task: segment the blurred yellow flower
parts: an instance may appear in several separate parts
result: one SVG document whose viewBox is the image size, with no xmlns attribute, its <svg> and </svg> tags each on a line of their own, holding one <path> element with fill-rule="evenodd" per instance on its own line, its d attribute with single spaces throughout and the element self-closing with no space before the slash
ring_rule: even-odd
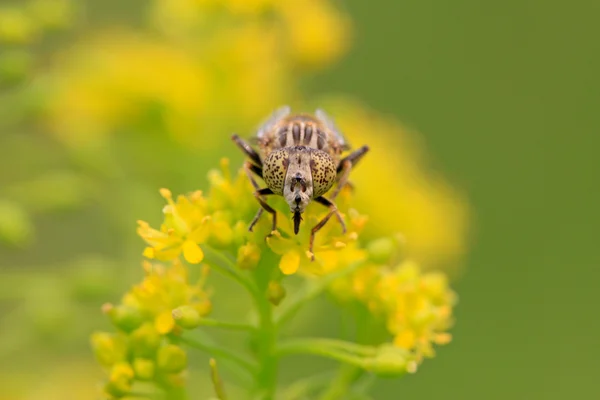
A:
<svg viewBox="0 0 600 400">
<path fill-rule="evenodd" d="M 70 26 L 73 21 L 75 10 L 72 0 L 31 0 L 26 5 L 27 10 L 33 19 L 42 27 L 46 29 L 62 29 Z"/>
<path fill-rule="evenodd" d="M 66 144 L 73 146 L 81 145 L 100 139 L 118 129 L 135 123 L 136 119 L 146 114 L 149 106 L 161 107 L 165 125 L 175 130 L 174 135 L 179 135 L 181 129 L 198 132 L 196 121 L 206 103 L 207 81 L 205 70 L 197 64 L 192 55 L 179 48 L 129 32 L 109 32 L 70 48 L 59 57 L 55 66 L 55 73 L 50 76 L 52 102 L 48 102 L 46 111 L 52 132 Z"/>
<path fill-rule="evenodd" d="M 54 62 L 53 71 L 48 75 L 46 115 L 50 130 L 67 145 L 76 147 L 106 139 L 109 134 L 140 129 L 149 116 L 158 117 L 160 125 L 153 128 L 186 145 L 210 149 L 223 142 L 231 131 L 252 126 L 277 105 L 299 96 L 296 84 L 299 65 L 314 68 L 331 64 L 345 52 L 349 45 L 349 19 L 328 0 L 304 0 L 280 2 L 271 0 L 231 1 L 158 0 L 151 3 L 148 10 L 149 27 L 159 33 L 148 34 L 123 30 L 108 31 L 83 39 L 75 45 L 68 47 Z M 27 37 L 26 20 L 5 26 L 20 26 L 21 36 Z M 49 0 L 39 0 L 34 10 L 43 10 Z M 59 24 L 60 16 L 48 16 L 55 24 Z M 272 14 L 270 18 L 264 18 L 267 11 Z M 205 136 L 198 132 L 212 132 Z M 213 23 L 218 16 L 220 24 Z"/>
<path fill-rule="evenodd" d="M 350 44 L 350 20 L 331 0 L 294 0 L 288 1 L 266 0 L 155 0 L 152 5 L 149 19 L 152 25 L 158 27 L 164 34 L 184 40 L 197 36 L 199 31 L 211 26 L 211 16 L 218 14 L 224 23 L 238 24 L 242 21 L 248 23 L 255 23 L 266 29 L 269 33 L 264 39 L 276 44 L 278 51 L 267 58 L 258 56 L 264 43 L 246 36 L 254 46 L 241 47 L 252 51 L 266 68 L 273 63 L 282 63 L 292 70 L 298 66 L 316 68 L 327 66 L 336 61 L 346 52 Z M 270 19 L 264 17 L 265 13 L 270 13 Z"/>
<path fill-rule="evenodd" d="M 351 143 L 356 145 L 369 144 L 372 152 L 352 172 L 351 180 L 356 183 L 356 205 L 369 214 L 370 222 L 364 235 L 373 237 L 401 232 L 406 242 L 406 255 L 416 260 L 426 269 L 455 267 L 465 252 L 467 245 L 468 207 L 464 198 L 441 178 L 428 171 L 424 165 L 422 151 L 416 142 L 417 137 L 392 118 L 379 115 L 355 101 L 339 98 L 327 98 L 320 103 L 335 116 L 336 123 Z"/>
<path fill-rule="evenodd" d="M 44 31 L 52 29 L 58 29 L 68 27 L 72 21 L 73 9 L 73 3 L 69 0 L 30 0 L 26 1 L 17 2 L 13 5 L 4 5 L 0 6 L 0 43 L 4 42 L 16 44 L 28 44 L 35 41 L 43 36 Z"/>
<path fill-rule="evenodd" d="M 277 2 L 276 6 L 282 15 L 285 28 L 283 35 L 287 35 L 289 49 L 292 59 L 297 63 L 303 66 L 313 68 L 327 66 L 338 60 L 347 50 L 350 44 L 350 20 L 336 7 L 330 1 L 318 0 L 294 0 Z"/>
<path fill-rule="evenodd" d="M 24 44 L 31 42 L 36 38 L 39 30 L 35 20 L 28 14 L 26 9 L 14 6 L 2 6 L 0 9 L 0 42 Z"/>
</svg>

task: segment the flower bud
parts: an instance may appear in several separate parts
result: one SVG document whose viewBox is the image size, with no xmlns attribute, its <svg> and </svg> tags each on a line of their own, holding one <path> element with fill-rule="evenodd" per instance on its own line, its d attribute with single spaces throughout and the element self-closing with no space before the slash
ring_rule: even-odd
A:
<svg viewBox="0 0 600 400">
<path fill-rule="evenodd" d="M 126 359 L 126 346 L 125 339 L 121 336 L 116 335 L 103 332 L 94 332 L 91 337 L 91 344 L 96 357 L 100 364 L 104 366 L 111 366 Z"/>
<path fill-rule="evenodd" d="M 209 314 L 212 310 L 212 304 L 210 300 L 206 299 L 205 299 L 193 305 L 193 306 L 200 315 L 200 316 L 204 316 Z"/>
<path fill-rule="evenodd" d="M 187 305 L 176 308 L 172 311 L 172 315 L 176 323 L 180 326 L 185 329 L 193 329 L 199 326 L 201 322 L 201 318 L 200 314 L 197 309 L 191 306 Z"/>
<path fill-rule="evenodd" d="M 389 344 L 380 346 L 377 353 L 374 358 L 369 358 L 365 363 L 365 369 L 371 371 L 380 376 L 387 377 L 392 377 L 415 371 L 417 365 L 413 355 L 408 351 Z"/>
<path fill-rule="evenodd" d="M 230 245 L 234 237 L 234 233 L 229 223 L 225 221 L 219 220 L 211 220 L 211 235 L 209 240 L 211 244 L 217 248 L 222 248 Z"/>
<path fill-rule="evenodd" d="M 285 288 L 282 286 L 280 282 L 276 281 L 270 281 L 267 290 L 267 297 L 270 302 L 275 306 L 279 305 L 284 298 L 285 298 L 286 294 Z"/>
<path fill-rule="evenodd" d="M 237 266 L 241 269 L 247 270 L 251 270 L 255 268 L 260 260 L 261 253 L 259 247 L 254 243 L 250 242 L 246 244 L 239 247 L 237 255 Z"/>
<path fill-rule="evenodd" d="M 155 365 L 153 361 L 148 359 L 140 358 L 136 358 L 133 362 L 133 368 L 135 372 L 136 377 L 141 380 L 150 380 L 154 377 L 155 369 Z"/>
<path fill-rule="evenodd" d="M 372 241 L 368 244 L 367 248 L 370 259 L 375 263 L 384 264 L 389 261 L 397 250 L 398 246 L 397 241 L 392 238 L 388 237 L 384 237 Z"/>
<path fill-rule="evenodd" d="M 161 377 L 162 381 L 161 383 L 168 387 L 175 388 L 180 388 L 184 386 L 188 375 L 186 370 L 177 373 L 166 374 Z"/>
<path fill-rule="evenodd" d="M 187 355 L 183 349 L 173 344 L 169 344 L 160 348 L 157 355 L 157 360 L 158 368 L 162 371 L 169 373 L 176 373 L 181 371 L 186 368 L 187 362 Z"/>
<path fill-rule="evenodd" d="M 105 388 L 105 391 L 110 395 L 118 398 L 126 396 L 131 390 L 134 376 L 134 372 L 131 366 L 125 362 L 121 362 L 114 365 L 110 373 L 110 379 Z"/>
<path fill-rule="evenodd" d="M 113 324 L 120 329 L 126 332 L 130 332 L 136 329 L 141 325 L 143 321 L 143 317 L 139 309 L 135 307 L 127 305 L 120 305 L 113 307 L 107 307 L 107 312 Z"/>
<path fill-rule="evenodd" d="M 131 333 L 130 338 L 130 347 L 134 355 L 144 357 L 153 357 L 161 342 L 161 337 L 152 324 L 146 323 Z"/>
</svg>

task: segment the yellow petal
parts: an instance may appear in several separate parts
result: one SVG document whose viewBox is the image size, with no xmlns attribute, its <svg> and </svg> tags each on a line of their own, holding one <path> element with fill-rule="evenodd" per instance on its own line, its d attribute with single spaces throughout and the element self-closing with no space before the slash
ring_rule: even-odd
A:
<svg viewBox="0 0 600 400">
<path fill-rule="evenodd" d="M 298 270 L 300 263 L 300 254 L 296 251 L 289 251 L 283 255 L 280 261 L 279 267 L 283 274 L 287 275 L 294 274 Z"/>
<path fill-rule="evenodd" d="M 414 332 L 407 329 L 397 334 L 394 340 L 394 344 L 399 347 L 410 350 L 415 346 L 416 342 L 416 336 Z"/>
<path fill-rule="evenodd" d="M 194 242 L 190 240 L 187 240 L 183 243 L 182 248 L 183 254 L 186 261 L 192 264 L 198 264 L 203 260 L 204 256 L 202 249 Z"/>
<path fill-rule="evenodd" d="M 294 246 L 294 242 L 290 239 L 284 238 L 281 235 L 278 231 L 274 231 L 272 235 L 267 237 L 266 241 L 271 250 L 277 254 L 282 255 L 286 254 Z"/>
<path fill-rule="evenodd" d="M 154 248 L 150 247 L 146 247 L 143 252 L 143 256 L 147 258 L 152 259 L 155 257 L 155 253 Z"/>
<path fill-rule="evenodd" d="M 158 332 L 162 335 L 169 333 L 173 329 L 175 325 L 175 321 L 170 310 L 167 310 L 158 315 L 155 320 L 155 327 Z"/>
</svg>

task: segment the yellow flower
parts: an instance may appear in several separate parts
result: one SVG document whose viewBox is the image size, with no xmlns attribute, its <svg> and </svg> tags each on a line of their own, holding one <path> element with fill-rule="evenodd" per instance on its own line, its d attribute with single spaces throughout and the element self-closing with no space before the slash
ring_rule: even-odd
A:
<svg viewBox="0 0 600 400">
<path fill-rule="evenodd" d="M 190 282 L 188 269 L 176 259 L 169 267 L 143 262 L 145 274 L 144 279 L 123 296 L 121 304 L 114 306 L 107 304 L 102 308 L 111 318 L 112 323 L 120 330 L 117 334 L 99 332 L 92 335 L 91 340 L 95 355 L 100 363 L 108 369 L 109 380 L 105 387 L 106 394 L 116 398 L 123 397 L 130 391 L 135 379 L 142 380 L 157 379 L 157 382 L 169 381 L 182 383 L 183 375 L 181 374 L 187 363 L 187 356 L 182 349 L 172 344 L 168 344 L 168 337 L 181 334 L 184 323 L 177 325 L 173 314 L 174 310 L 185 310 L 200 319 L 210 312 L 212 306 L 203 287 L 209 270 L 205 267 L 197 283 Z"/>
<path fill-rule="evenodd" d="M 201 262 L 203 258 L 203 253 L 199 245 L 207 240 L 209 233 L 209 223 L 210 218 L 207 212 L 207 203 L 199 190 L 188 196 L 178 196 L 176 203 L 173 199 L 171 192 L 167 189 L 161 189 L 160 193 L 167 201 L 168 205 L 163 208 L 165 218 L 160 230 L 153 229 L 145 221 L 138 221 L 138 233 L 150 246 L 144 252 L 144 256 L 161 260 L 172 260 L 176 258 L 182 253 L 188 263 L 196 264 Z"/>
<path fill-rule="evenodd" d="M 338 204 L 339 210 L 343 212 L 347 228 L 346 234 L 342 233 L 342 229 L 335 216 L 331 217 L 324 227 L 316 233 L 314 242 L 314 261 L 311 261 L 313 255 L 309 250 L 309 244 L 312 227 L 318 224 L 328 212 L 319 204 L 310 204 L 303 216 L 303 225 L 298 235 L 294 235 L 291 220 L 287 214 L 278 214 L 278 231 L 267 239 L 267 243 L 271 250 L 281 256 L 279 267 L 283 274 L 288 275 L 300 272 L 311 275 L 322 275 L 344 267 L 365 257 L 364 251 L 357 249 L 355 245 L 358 239 L 358 235 L 366 223 L 366 217 L 360 214 L 355 209 L 348 209 L 349 190 L 342 190 Z"/>
<path fill-rule="evenodd" d="M 175 327 L 175 321 L 172 315 L 172 310 L 184 305 L 193 307 L 201 316 L 206 315 L 210 310 L 208 297 L 202 286 L 204 277 L 196 284 L 191 284 L 189 281 L 187 268 L 176 260 L 170 267 L 166 268 L 160 265 L 153 265 L 147 262 L 143 264 L 147 275 L 141 283 L 133 287 L 131 291 L 124 296 L 123 304 L 140 309 L 145 317 L 152 321 L 157 332 L 164 335 L 172 331 Z"/>
<path fill-rule="evenodd" d="M 406 261 L 399 266 L 382 274 L 378 283 L 375 288 L 378 300 L 387 317 L 387 327 L 394 336 L 394 343 L 401 348 L 413 351 L 419 361 L 424 357 L 431 357 L 435 355 L 433 344 L 441 345 L 448 343 L 452 337 L 446 331 L 453 325 L 452 308 L 456 302 L 456 294 L 449 288 L 446 276 L 438 272 L 422 273 L 417 264 L 411 261 Z"/>
<path fill-rule="evenodd" d="M 228 159 L 224 158 L 220 160 L 220 169 L 213 169 L 208 174 L 208 179 L 210 187 L 207 197 L 207 201 L 208 209 L 214 213 L 221 213 L 222 217 L 221 219 L 229 224 L 230 229 L 234 227 L 235 222 L 239 220 L 246 220 L 255 212 L 258 205 L 252 194 L 253 190 L 245 172 L 241 169 L 238 170 L 234 179 L 230 171 L 230 163 Z"/>
</svg>

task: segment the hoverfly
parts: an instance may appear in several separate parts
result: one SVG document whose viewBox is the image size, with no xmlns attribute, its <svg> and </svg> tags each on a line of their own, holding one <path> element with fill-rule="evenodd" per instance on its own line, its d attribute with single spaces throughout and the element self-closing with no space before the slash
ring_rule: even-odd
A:
<svg viewBox="0 0 600 400">
<path fill-rule="evenodd" d="M 284 197 L 290 208 L 294 225 L 294 233 L 298 234 L 303 213 L 307 205 L 313 200 L 329 209 L 329 213 L 316 225 L 310 230 L 309 251 L 314 261 L 313 245 L 316 233 L 335 215 L 345 234 L 346 230 L 345 223 L 334 202 L 342 187 L 347 184 L 351 169 L 369 150 L 368 146 L 363 146 L 343 158 L 342 153 L 350 149 L 350 147 L 331 119 L 323 110 L 317 109 L 314 116 L 307 114 L 291 114 L 291 107 L 285 106 L 276 110 L 272 115 L 258 130 L 256 135 L 259 151 L 254 150 L 249 144 L 237 135 L 233 135 L 232 139 L 250 159 L 244 163 L 244 168 L 255 190 L 254 195 L 261 206 L 248 228 L 251 232 L 265 210 L 272 215 L 272 232 L 277 230 L 277 212 L 264 200 L 267 195 L 279 195 Z M 260 188 L 253 175 L 261 177 L 266 184 L 267 188 Z M 336 182 L 337 186 L 328 198 L 324 196 Z"/>
</svg>

